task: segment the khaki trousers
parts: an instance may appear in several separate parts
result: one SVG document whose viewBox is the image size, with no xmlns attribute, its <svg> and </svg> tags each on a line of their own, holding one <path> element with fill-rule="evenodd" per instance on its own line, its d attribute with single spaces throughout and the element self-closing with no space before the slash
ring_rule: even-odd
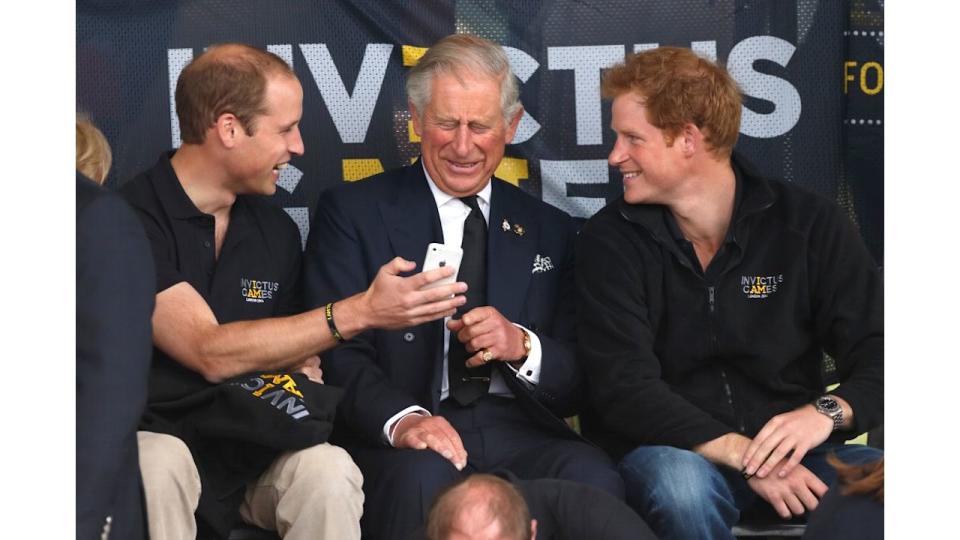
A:
<svg viewBox="0 0 960 540">
<path fill-rule="evenodd" d="M 243 521 L 261 528 L 276 531 L 284 539 L 360 539 L 359 523 L 363 508 L 362 475 L 347 453 L 341 448 L 324 443 L 307 449 L 284 453 L 255 481 L 248 485 L 240 511 Z M 169 435 L 142 431 L 137 433 L 141 471 L 144 485 L 150 537 L 154 540 L 186 540 L 196 538 L 197 528 L 194 514 L 200 498 L 201 486 L 198 472 L 187 447 L 180 439 Z"/>
</svg>

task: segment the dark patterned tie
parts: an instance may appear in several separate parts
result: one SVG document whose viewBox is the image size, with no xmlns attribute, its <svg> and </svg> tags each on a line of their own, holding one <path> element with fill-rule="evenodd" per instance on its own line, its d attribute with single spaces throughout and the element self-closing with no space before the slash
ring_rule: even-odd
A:
<svg viewBox="0 0 960 540">
<path fill-rule="evenodd" d="M 466 303 L 458 309 L 457 318 L 476 307 L 486 305 L 486 258 L 487 226 L 475 195 L 459 199 L 465 204 L 470 207 L 471 211 L 464 221 L 463 238 L 462 242 L 463 256 L 458 274 L 458 280 L 467 283 Z M 488 391 L 491 370 L 489 364 L 474 368 L 467 368 L 464 363 L 472 354 L 467 351 L 455 334 L 451 332 L 448 354 L 448 383 L 450 395 L 461 405 L 470 405 Z"/>
</svg>

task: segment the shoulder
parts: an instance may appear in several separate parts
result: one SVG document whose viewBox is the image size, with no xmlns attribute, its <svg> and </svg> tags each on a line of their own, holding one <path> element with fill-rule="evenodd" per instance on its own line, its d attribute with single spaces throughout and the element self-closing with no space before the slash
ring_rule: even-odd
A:
<svg viewBox="0 0 960 540">
<path fill-rule="evenodd" d="M 78 235 L 82 223 L 89 223 L 98 227 L 107 226 L 120 226 L 133 224 L 139 227 L 139 222 L 129 205 L 117 194 L 97 184 L 78 173 L 77 174 L 77 211 Z"/>
<path fill-rule="evenodd" d="M 288 212 L 273 202 L 262 196 L 256 195 L 240 195 L 234 204 L 243 206 L 260 228 L 264 237 L 271 245 L 275 245 L 278 241 L 283 245 L 289 245 L 292 250 L 299 252 L 301 248 L 301 242 L 300 229 Z"/>
<path fill-rule="evenodd" d="M 493 203 L 497 204 L 496 197 L 503 197 L 510 199 L 511 203 L 521 207 L 526 215 L 536 216 L 539 222 L 574 224 L 573 218 L 564 211 L 528 193 L 511 183 L 496 177 L 493 178 L 494 186 Z"/>
<path fill-rule="evenodd" d="M 327 189 L 322 192 L 317 207 L 329 207 L 333 206 L 353 208 L 365 208 L 369 206 L 371 201 L 389 201 L 397 198 L 405 189 L 409 189 L 418 177 L 423 178 L 422 173 L 418 173 L 419 165 L 416 164 L 386 171 L 358 181 L 346 182 Z"/>
<path fill-rule="evenodd" d="M 634 226 L 624 218 L 621 212 L 621 207 L 625 204 L 622 197 L 618 197 L 612 201 L 588 219 L 581 230 L 581 235 L 614 236 L 623 235 Z"/>
</svg>

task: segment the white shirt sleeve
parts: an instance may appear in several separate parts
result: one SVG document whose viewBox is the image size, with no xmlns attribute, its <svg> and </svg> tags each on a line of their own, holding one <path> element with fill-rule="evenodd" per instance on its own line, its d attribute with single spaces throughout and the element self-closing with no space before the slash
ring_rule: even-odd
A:
<svg viewBox="0 0 960 540">
<path fill-rule="evenodd" d="M 402 410 L 388 419 L 385 423 L 383 429 L 383 433 L 384 439 L 392 446 L 394 446 L 393 439 L 394 429 L 401 419 L 409 414 L 419 414 L 423 416 L 432 416 L 429 411 L 417 405 L 413 405 Z"/>
</svg>

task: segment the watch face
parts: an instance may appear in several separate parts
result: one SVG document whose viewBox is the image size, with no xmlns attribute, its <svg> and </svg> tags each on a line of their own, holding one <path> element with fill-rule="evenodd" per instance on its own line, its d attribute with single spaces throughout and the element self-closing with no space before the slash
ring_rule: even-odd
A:
<svg viewBox="0 0 960 540">
<path fill-rule="evenodd" d="M 830 411 L 836 410 L 839 406 L 836 400 L 832 398 L 826 397 L 822 397 L 817 399 L 817 406 L 823 409 Z"/>
</svg>

